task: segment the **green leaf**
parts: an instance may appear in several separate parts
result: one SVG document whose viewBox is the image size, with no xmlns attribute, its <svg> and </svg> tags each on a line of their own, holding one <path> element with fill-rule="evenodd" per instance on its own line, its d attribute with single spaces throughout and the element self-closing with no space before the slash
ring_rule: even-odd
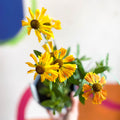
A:
<svg viewBox="0 0 120 120">
<path fill-rule="evenodd" d="M 77 45 L 77 54 L 76 55 L 78 59 L 80 52 L 80 47 L 78 43 Z"/>
<path fill-rule="evenodd" d="M 66 54 L 64 58 L 68 56 L 70 53 L 71 48 L 69 47 L 67 50 Z"/>
<path fill-rule="evenodd" d="M 41 105 L 45 106 L 43 107 L 48 107 L 53 108 L 54 106 L 54 101 L 50 100 L 47 100 L 42 102 L 41 101 Z"/>
<path fill-rule="evenodd" d="M 94 70 L 93 72 L 97 74 L 100 73 L 101 73 L 109 69 L 109 67 L 107 66 L 102 66 L 104 67 L 99 67 Z"/>
<path fill-rule="evenodd" d="M 79 99 L 82 104 L 85 104 L 85 99 L 86 98 L 82 97 L 83 92 L 82 91 L 79 95 Z"/>
<path fill-rule="evenodd" d="M 92 58 L 88 58 L 85 56 L 83 56 L 79 59 L 82 61 L 90 60 Z"/>
<path fill-rule="evenodd" d="M 105 63 L 106 61 L 106 66 L 108 66 L 109 57 L 109 53 L 107 53 Z"/>
<path fill-rule="evenodd" d="M 42 53 L 36 50 L 33 50 L 35 55 L 37 56 L 35 57 L 41 56 Z"/>
<path fill-rule="evenodd" d="M 80 60 L 78 58 L 77 60 L 77 65 L 78 69 L 81 79 L 83 79 L 85 75 L 86 74 L 82 64 Z"/>
<path fill-rule="evenodd" d="M 71 83 L 77 85 L 79 85 L 79 82 L 76 78 L 75 80 L 73 76 L 72 76 L 67 80 Z"/>
<path fill-rule="evenodd" d="M 49 84 L 50 92 L 52 89 L 52 81 L 50 81 Z"/>
</svg>

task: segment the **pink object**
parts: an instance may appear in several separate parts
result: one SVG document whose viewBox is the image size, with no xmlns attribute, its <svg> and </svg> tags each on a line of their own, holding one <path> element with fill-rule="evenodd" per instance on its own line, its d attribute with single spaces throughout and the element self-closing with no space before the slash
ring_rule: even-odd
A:
<svg viewBox="0 0 120 120">
<path fill-rule="evenodd" d="M 30 87 L 28 88 L 27 89 L 23 95 L 22 96 L 19 103 L 17 111 L 17 120 L 25 120 L 25 113 L 26 107 L 28 102 L 32 96 L 31 90 Z"/>
</svg>

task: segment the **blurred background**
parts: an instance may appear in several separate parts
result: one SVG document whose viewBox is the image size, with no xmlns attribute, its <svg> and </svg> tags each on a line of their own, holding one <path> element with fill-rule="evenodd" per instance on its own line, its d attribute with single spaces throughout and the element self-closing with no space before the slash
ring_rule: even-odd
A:
<svg viewBox="0 0 120 120">
<path fill-rule="evenodd" d="M 91 101 L 86 102 L 86 105 L 79 105 L 80 114 L 79 119 L 84 120 L 102 120 L 107 120 L 105 119 L 114 120 L 120 120 L 120 96 L 119 94 L 120 88 L 118 84 L 120 79 L 120 65 L 119 63 L 120 57 L 120 1 L 118 0 L 55 0 L 10 0 L 12 1 L 4 0 L 0 0 L 0 96 L 0 120 L 18 120 L 18 115 L 18 110 L 20 106 L 21 99 L 25 102 L 25 99 L 22 99 L 24 93 L 28 90 L 29 86 L 33 81 L 33 74 L 27 74 L 29 67 L 24 63 L 29 61 L 32 62 L 32 60 L 29 56 L 30 53 L 33 53 L 34 48 L 36 50 L 43 51 L 42 46 L 45 41 L 43 39 L 39 45 L 37 38 L 34 33 L 34 31 L 32 31 L 30 36 L 27 35 L 26 28 L 22 28 L 21 24 L 21 20 L 25 18 L 25 16 L 29 16 L 28 7 L 31 7 L 33 10 L 37 8 L 41 10 L 42 6 L 43 7 L 47 8 L 47 14 L 55 19 L 59 19 L 61 22 L 62 30 L 57 31 L 57 30 L 54 31 L 55 41 L 59 49 L 61 47 L 67 48 L 71 45 L 71 53 L 76 56 L 76 45 L 80 43 L 80 56 L 85 55 L 88 57 L 94 58 L 90 62 L 85 64 L 86 69 L 88 69 L 89 64 L 93 65 L 94 61 L 98 61 L 105 58 L 106 54 L 109 53 L 109 64 L 112 68 L 111 73 L 107 74 L 107 84 L 106 88 L 108 91 L 108 97 L 109 103 L 101 105 L 92 105 Z M 40 106 L 35 102 L 31 96 L 27 97 L 30 98 L 24 107 L 25 111 L 24 110 L 25 119 L 28 120 L 32 119 L 49 118 L 49 116 L 44 108 Z M 19 120 L 23 120 L 22 118 Z"/>
</svg>

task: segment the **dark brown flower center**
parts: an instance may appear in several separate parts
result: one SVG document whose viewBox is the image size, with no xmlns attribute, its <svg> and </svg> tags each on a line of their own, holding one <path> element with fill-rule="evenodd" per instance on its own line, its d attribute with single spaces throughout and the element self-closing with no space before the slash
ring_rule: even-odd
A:
<svg viewBox="0 0 120 120">
<path fill-rule="evenodd" d="M 44 67 L 40 65 L 37 65 L 36 68 L 36 72 L 39 74 L 43 74 L 45 71 Z"/>
<path fill-rule="evenodd" d="M 37 29 L 41 26 L 40 25 L 39 21 L 34 19 L 35 20 L 32 20 L 30 24 L 33 29 Z"/>
<path fill-rule="evenodd" d="M 61 68 L 63 64 L 63 61 L 60 59 L 56 59 L 54 62 L 54 64 L 57 63 L 59 64 L 59 68 Z"/>
<path fill-rule="evenodd" d="M 51 57 L 54 57 L 54 53 L 52 51 L 50 54 Z"/>
<path fill-rule="evenodd" d="M 102 86 L 98 83 L 94 83 L 92 87 L 94 92 L 99 92 L 102 88 Z"/>
<path fill-rule="evenodd" d="M 49 25 L 51 25 L 48 21 L 47 23 L 43 23 L 43 25 L 51 26 Z"/>
</svg>

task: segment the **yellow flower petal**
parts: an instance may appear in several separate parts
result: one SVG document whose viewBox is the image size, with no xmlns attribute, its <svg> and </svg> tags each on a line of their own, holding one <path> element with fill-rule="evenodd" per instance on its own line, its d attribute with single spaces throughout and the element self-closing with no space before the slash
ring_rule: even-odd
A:
<svg viewBox="0 0 120 120">
<path fill-rule="evenodd" d="M 95 81 L 95 82 L 99 83 L 100 81 L 100 79 L 99 75 L 98 75 L 95 73 L 93 73 L 93 77 Z"/>
<path fill-rule="evenodd" d="M 35 80 L 38 74 L 36 71 L 34 75 L 34 80 Z"/>
<path fill-rule="evenodd" d="M 104 76 L 103 76 L 100 81 L 100 82 L 102 85 L 106 84 L 106 81 Z"/>
<path fill-rule="evenodd" d="M 36 64 L 38 64 L 37 59 L 34 54 L 30 54 L 30 55 L 33 59 Z"/>
<path fill-rule="evenodd" d="M 29 23 L 23 20 L 20 22 L 22 22 L 22 26 L 28 26 L 29 24 Z"/>
<path fill-rule="evenodd" d="M 55 50 L 54 52 L 54 56 L 57 60 L 59 56 L 59 51 L 57 50 Z"/>
<path fill-rule="evenodd" d="M 50 31 L 52 27 L 51 26 L 43 25 L 42 24 L 41 28 L 49 31 L 49 29 Z"/>
<path fill-rule="evenodd" d="M 29 62 L 26 62 L 26 64 L 30 67 L 35 67 L 35 65 Z"/>
<path fill-rule="evenodd" d="M 66 79 L 66 78 L 64 74 L 60 69 L 59 71 L 59 76 L 58 74 L 59 80 L 60 82 L 64 82 Z"/>
<path fill-rule="evenodd" d="M 85 92 L 93 90 L 92 89 L 92 87 L 90 85 L 86 84 L 84 84 L 83 87 L 82 91 Z"/>
<path fill-rule="evenodd" d="M 99 91 L 98 93 L 95 93 L 94 97 L 92 102 L 94 103 L 92 104 L 101 104 L 102 100 L 101 102 Z"/>
<path fill-rule="evenodd" d="M 47 44 L 45 44 L 42 46 L 44 49 L 44 50 L 50 53 L 50 52 L 49 48 Z"/>
<path fill-rule="evenodd" d="M 48 43 L 52 52 L 53 52 L 53 46 L 52 41 L 49 41 Z"/>
<path fill-rule="evenodd" d="M 74 55 L 70 55 L 66 57 L 63 61 L 64 62 L 71 62 L 75 60 L 76 59 L 72 56 Z"/>
<path fill-rule="evenodd" d="M 67 50 L 63 48 L 62 48 L 59 50 L 60 54 L 60 59 L 62 59 L 66 54 Z"/>
<path fill-rule="evenodd" d="M 53 26 L 55 29 L 60 30 L 61 28 L 61 24 L 60 20 L 56 20 L 54 25 Z"/>
<path fill-rule="evenodd" d="M 39 20 L 42 19 L 42 18 L 44 15 L 47 9 L 46 10 L 43 6 L 41 12 L 39 19 Z"/>
<path fill-rule="evenodd" d="M 59 68 L 59 66 L 57 62 L 56 64 L 52 65 L 50 65 L 50 67 L 48 69 L 58 70 Z"/>
<path fill-rule="evenodd" d="M 54 83 L 54 81 L 53 77 L 49 75 L 46 73 L 45 74 L 45 78 L 50 81 L 53 81 Z"/>
<path fill-rule="evenodd" d="M 87 73 L 84 79 L 90 83 L 92 84 L 95 83 L 94 76 L 93 78 L 94 74 L 95 73 L 90 72 L 88 73 Z"/>
<path fill-rule="evenodd" d="M 31 19 L 26 16 L 27 19 L 30 26 Z"/>
<path fill-rule="evenodd" d="M 62 66 L 61 70 L 67 78 L 71 77 L 73 75 L 74 71 L 69 69 L 67 69 L 63 67 Z"/>
<path fill-rule="evenodd" d="M 41 82 L 44 82 L 45 80 L 45 76 L 43 75 L 41 75 Z"/>
<path fill-rule="evenodd" d="M 28 73 L 33 73 L 35 70 L 33 68 L 32 70 L 30 70 L 26 73 L 30 74 Z"/>
<path fill-rule="evenodd" d="M 35 33 L 38 38 L 39 43 L 42 39 L 42 37 L 39 31 L 37 30 L 35 30 Z"/>
<path fill-rule="evenodd" d="M 53 38 L 54 37 L 53 33 L 50 32 L 43 29 L 40 31 L 44 34 L 49 36 Z"/>
<path fill-rule="evenodd" d="M 82 94 L 82 95 L 85 99 L 86 101 L 88 98 L 92 93 L 92 91 L 88 91 Z"/>
<path fill-rule="evenodd" d="M 28 35 L 30 35 L 32 28 L 31 27 L 27 27 Z"/>
<path fill-rule="evenodd" d="M 63 68 L 64 67 L 69 70 L 72 70 L 74 72 L 76 69 L 76 64 L 63 64 Z"/>
<path fill-rule="evenodd" d="M 38 10 L 37 8 L 35 14 L 37 21 L 38 19 L 38 18 L 40 14 L 39 8 Z"/>
<path fill-rule="evenodd" d="M 30 14 L 32 19 L 34 19 L 34 15 L 29 6 L 28 10 L 29 8 L 29 12 Z"/>
</svg>

